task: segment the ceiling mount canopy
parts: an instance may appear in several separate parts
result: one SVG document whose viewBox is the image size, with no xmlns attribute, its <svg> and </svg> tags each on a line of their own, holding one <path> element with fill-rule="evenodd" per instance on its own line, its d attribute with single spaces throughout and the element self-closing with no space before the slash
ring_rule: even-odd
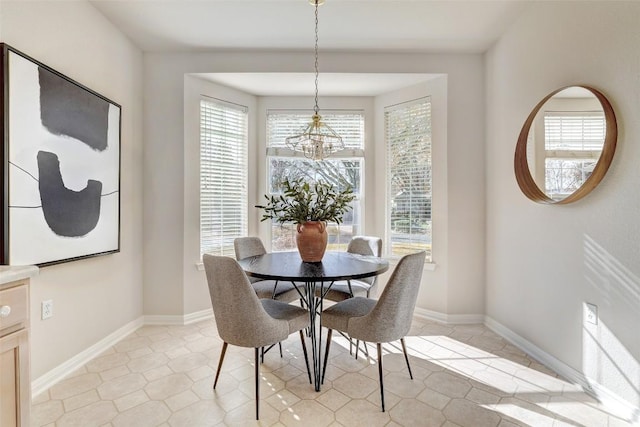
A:
<svg viewBox="0 0 640 427">
<path fill-rule="evenodd" d="M 315 8 L 315 99 L 314 112 L 311 122 L 297 134 L 285 139 L 286 145 L 293 150 L 299 152 L 303 153 L 306 158 L 317 160 L 322 160 L 327 157 L 336 152 L 344 149 L 344 144 L 341 137 L 330 127 L 323 122 L 319 113 L 318 98 L 318 6 L 324 4 L 324 0 L 308 0 Z"/>
</svg>

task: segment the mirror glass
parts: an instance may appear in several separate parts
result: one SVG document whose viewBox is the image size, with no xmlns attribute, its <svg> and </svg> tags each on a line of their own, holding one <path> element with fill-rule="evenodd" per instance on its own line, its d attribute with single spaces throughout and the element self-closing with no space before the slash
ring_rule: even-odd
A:
<svg viewBox="0 0 640 427">
<path fill-rule="evenodd" d="M 579 86 L 572 86 L 554 92 L 538 104 L 527 120 L 519 138 L 516 154 L 516 176 L 521 187 L 527 196 L 533 200 L 548 203 L 562 203 L 576 200 L 582 197 L 592 189 L 602 177 L 610 162 L 610 158 L 605 162 L 601 162 L 606 143 L 615 147 L 615 119 L 612 108 L 602 94 L 591 88 Z M 592 179 L 597 167 L 604 170 Z M 611 146 L 607 151 L 613 153 Z M 588 182 L 592 183 L 585 187 Z"/>
</svg>

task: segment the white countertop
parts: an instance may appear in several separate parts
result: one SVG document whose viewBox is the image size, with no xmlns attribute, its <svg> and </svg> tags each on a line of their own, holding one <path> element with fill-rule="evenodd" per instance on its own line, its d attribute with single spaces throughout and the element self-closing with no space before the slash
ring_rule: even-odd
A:
<svg viewBox="0 0 640 427">
<path fill-rule="evenodd" d="M 14 266 L 0 265 L 0 284 L 3 284 L 19 280 L 36 276 L 39 272 L 39 268 L 35 266 Z"/>
</svg>

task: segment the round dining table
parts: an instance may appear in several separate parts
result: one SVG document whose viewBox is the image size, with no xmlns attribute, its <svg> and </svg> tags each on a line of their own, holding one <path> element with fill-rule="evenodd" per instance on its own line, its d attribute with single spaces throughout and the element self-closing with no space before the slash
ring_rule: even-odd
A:
<svg viewBox="0 0 640 427">
<path fill-rule="evenodd" d="M 242 259 L 238 261 L 248 276 L 268 280 L 288 281 L 292 282 L 309 311 L 310 321 L 309 335 L 311 342 L 315 390 L 320 392 L 321 382 L 321 349 L 322 339 L 318 329 L 317 321 L 322 312 L 324 298 L 335 281 L 347 281 L 376 276 L 388 270 L 390 264 L 385 259 L 373 256 L 366 256 L 345 252 L 327 251 L 321 262 L 310 263 L 302 261 L 298 252 L 274 252 Z"/>
</svg>

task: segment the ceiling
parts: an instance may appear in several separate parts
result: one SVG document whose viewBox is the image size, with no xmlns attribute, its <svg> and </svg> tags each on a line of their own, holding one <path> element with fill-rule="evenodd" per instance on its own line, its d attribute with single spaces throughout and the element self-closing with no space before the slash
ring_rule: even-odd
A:
<svg viewBox="0 0 640 427">
<path fill-rule="evenodd" d="M 145 52 L 196 52 L 228 50 L 306 51 L 312 55 L 314 43 L 314 7 L 304 0 L 89 0 L 102 14 L 116 26 L 137 46 Z M 319 39 L 320 61 L 323 51 L 358 52 L 427 52 L 480 53 L 486 51 L 517 18 L 528 2 L 523 0 L 326 0 L 325 4 L 319 7 Z M 313 91 L 313 76 L 307 73 L 275 74 L 225 73 L 202 77 L 257 95 L 310 95 Z M 321 94 L 325 96 L 350 95 L 373 95 L 425 80 L 430 76 L 395 74 L 366 75 L 344 74 L 327 75 L 321 74 Z"/>
</svg>

